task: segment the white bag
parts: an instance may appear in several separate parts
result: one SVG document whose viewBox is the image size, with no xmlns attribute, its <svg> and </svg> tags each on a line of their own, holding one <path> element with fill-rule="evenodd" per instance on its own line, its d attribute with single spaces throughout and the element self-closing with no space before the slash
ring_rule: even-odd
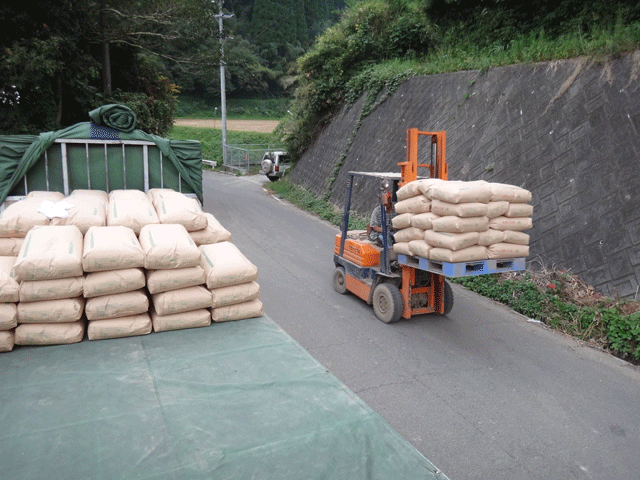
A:
<svg viewBox="0 0 640 480">
<path fill-rule="evenodd" d="M 50 219 L 46 216 L 38 211 L 41 201 L 36 198 L 29 200 L 22 200 L 8 206 L 0 215 L 0 237 L 20 237 L 24 238 L 33 227 L 49 225 Z"/>
<path fill-rule="evenodd" d="M 117 196 L 110 198 L 107 215 L 107 226 L 122 226 L 130 228 L 134 231 L 136 235 L 139 235 L 141 228 L 147 225 L 160 223 L 157 214 L 153 205 L 142 192 L 138 192 L 143 195 L 143 200 L 136 200 L 134 195 L 129 198 Z"/>
<path fill-rule="evenodd" d="M 412 226 L 412 220 L 413 214 L 409 213 L 403 213 L 396 216 L 392 218 L 391 223 L 394 228 L 399 229 L 407 228 Z"/>
<path fill-rule="evenodd" d="M 448 262 L 453 263 L 483 260 L 487 259 L 486 247 L 476 245 L 456 251 L 440 248 L 432 248 L 429 253 L 429 259 L 433 261 Z"/>
<path fill-rule="evenodd" d="M 410 213 L 415 214 L 426 213 L 431 211 L 431 201 L 423 195 L 419 195 L 396 203 L 394 207 L 396 214 Z"/>
<path fill-rule="evenodd" d="M 84 235 L 91 226 L 105 226 L 107 219 L 105 203 L 98 196 L 86 195 L 78 193 L 67 198 L 67 202 L 73 206 L 67 210 L 69 216 L 62 218 L 58 217 L 51 219 L 50 225 L 76 225 Z"/>
<path fill-rule="evenodd" d="M 529 247 L 526 245 L 520 245 L 509 243 L 499 243 L 487 247 L 487 252 L 488 258 L 493 259 L 518 258 L 525 257 L 529 255 Z"/>
<path fill-rule="evenodd" d="M 490 220 L 489 223 L 490 228 L 498 230 L 504 230 L 521 231 L 526 230 L 532 228 L 532 219 L 528 217 L 522 217 L 508 218 L 504 216 L 500 216 Z"/>
<path fill-rule="evenodd" d="M 419 214 L 413 216 L 411 220 L 412 226 L 418 228 L 422 230 L 427 230 L 432 229 L 432 222 L 436 219 L 441 217 L 432 212 L 427 213 Z"/>
<path fill-rule="evenodd" d="M 24 242 L 24 238 L 6 238 L 0 237 L 0 256 L 17 256 Z"/>
<path fill-rule="evenodd" d="M 424 231 L 418 228 L 414 227 L 409 227 L 398 231 L 394 233 L 394 242 L 401 243 L 409 242 L 415 240 L 423 239 L 424 235 Z"/>
<path fill-rule="evenodd" d="M 531 217 L 533 214 L 533 206 L 525 203 L 511 203 L 507 211 L 504 216 L 509 218 L 520 217 Z"/>
<path fill-rule="evenodd" d="M 411 251 L 413 256 L 424 258 L 428 258 L 429 253 L 431 246 L 424 240 L 414 240 L 409 243 L 409 247 Z"/>
<path fill-rule="evenodd" d="M 507 212 L 510 204 L 506 201 L 492 201 L 487 204 L 488 209 L 486 216 L 490 219 L 502 216 Z"/>
<path fill-rule="evenodd" d="M 492 193 L 491 201 L 507 201 L 511 203 L 526 203 L 532 201 L 532 195 L 530 191 L 520 187 L 512 185 L 499 183 L 488 183 L 489 187 Z"/>
<path fill-rule="evenodd" d="M 503 242 L 506 243 L 522 245 L 529 245 L 530 236 L 523 232 L 514 231 L 510 230 L 503 231 L 504 237 Z"/>
<path fill-rule="evenodd" d="M 473 181 L 469 182 L 463 181 L 446 181 L 434 185 L 430 190 L 430 194 L 432 198 L 455 204 L 460 203 L 488 203 L 492 198 L 492 191 L 487 182 L 483 181 Z"/>
<path fill-rule="evenodd" d="M 18 256 L 13 270 L 16 281 L 26 281 L 78 277 L 83 275 L 82 261 L 83 241 L 82 234 L 76 226 L 39 226 L 32 229 L 28 234 Z"/>
<path fill-rule="evenodd" d="M 505 238 L 505 232 L 493 229 L 491 228 L 483 232 L 480 232 L 478 241 L 478 245 L 484 246 L 488 246 L 497 243 L 503 242 Z"/>
<path fill-rule="evenodd" d="M 399 242 L 393 244 L 393 249 L 396 254 L 401 254 L 405 255 L 412 256 L 413 254 L 410 248 L 410 242 Z"/>
<path fill-rule="evenodd" d="M 204 229 L 207 225 L 207 219 L 197 200 L 190 198 L 183 194 L 178 192 L 160 192 L 153 196 L 153 204 L 159 219 L 162 224 L 179 224 L 185 227 L 186 231 L 195 231 Z"/>
<path fill-rule="evenodd" d="M 441 217 L 432 221 L 432 228 L 434 231 L 454 233 L 477 232 L 486 231 L 489 227 L 489 219 L 486 217 L 472 217 L 462 218 L 454 216 L 448 216 L 444 217 Z"/>
<path fill-rule="evenodd" d="M 0 303 L 0 331 L 4 331 L 9 330 L 17 326 L 17 307 L 15 303 Z"/>
<path fill-rule="evenodd" d="M 484 203 L 465 203 L 453 204 L 436 199 L 432 201 L 431 211 L 436 214 L 442 216 L 473 217 L 477 217 L 486 216 L 488 209 L 488 204 Z"/>
<path fill-rule="evenodd" d="M 183 225 L 177 224 L 146 225 L 141 229 L 139 238 L 140 244 L 145 254 L 145 268 L 154 270 L 163 269 L 176 269 L 192 267 L 200 265 L 201 258 L 201 254 L 198 248 L 191 238 Z"/>
</svg>

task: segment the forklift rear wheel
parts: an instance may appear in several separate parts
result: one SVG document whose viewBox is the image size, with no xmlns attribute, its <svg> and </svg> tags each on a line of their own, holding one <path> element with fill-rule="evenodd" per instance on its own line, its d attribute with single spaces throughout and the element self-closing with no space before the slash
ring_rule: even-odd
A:
<svg viewBox="0 0 640 480">
<path fill-rule="evenodd" d="M 444 311 L 442 315 L 448 315 L 453 307 L 454 299 L 453 292 L 451 286 L 445 280 L 444 285 Z"/>
<path fill-rule="evenodd" d="M 380 283 L 375 289 L 373 295 L 373 305 L 374 311 L 378 319 L 385 323 L 396 323 L 401 317 L 403 309 L 403 299 L 398 287 L 390 283 Z"/>
<path fill-rule="evenodd" d="M 343 267 L 339 266 L 334 270 L 333 279 L 333 284 L 335 291 L 341 294 L 347 293 L 346 282 L 345 271 Z"/>
</svg>

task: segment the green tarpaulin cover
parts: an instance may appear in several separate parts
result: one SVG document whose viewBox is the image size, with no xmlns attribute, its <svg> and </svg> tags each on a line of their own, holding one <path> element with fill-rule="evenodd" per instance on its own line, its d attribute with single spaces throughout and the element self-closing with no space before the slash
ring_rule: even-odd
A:
<svg viewBox="0 0 640 480">
<path fill-rule="evenodd" d="M 140 140 L 155 143 L 166 159 L 170 160 L 184 180 L 202 202 L 202 160 L 200 143 L 195 141 L 177 141 L 167 139 L 131 128 L 135 123 L 135 115 L 126 107 L 119 105 L 108 105 L 90 112 L 90 117 L 95 121 L 79 123 L 58 131 L 41 133 L 40 135 L 0 135 L 0 203 L 4 202 L 15 186 L 19 184 L 24 176 L 38 161 L 49 147 L 58 139 L 99 139 Z M 122 186 L 115 186 L 110 189 L 123 188 Z"/>
<path fill-rule="evenodd" d="M 446 480 L 440 472 L 369 407 L 266 316 L 255 319 L 215 324 L 208 327 L 111 340 L 87 341 L 71 345 L 43 347 L 18 347 L 12 352 L 0 355 L 0 477 L 23 480 L 118 479 L 312 480 L 317 479 L 382 480 L 409 479 Z"/>
</svg>

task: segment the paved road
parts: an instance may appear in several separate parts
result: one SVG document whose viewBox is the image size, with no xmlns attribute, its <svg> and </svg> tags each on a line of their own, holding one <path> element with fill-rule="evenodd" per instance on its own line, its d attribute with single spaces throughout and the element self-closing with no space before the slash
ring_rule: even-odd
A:
<svg viewBox="0 0 640 480">
<path fill-rule="evenodd" d="M 265 312 L 389 423 L 452 480 L 597 479 L 640 480 L 640 372 L 635 367 L 548 330 L 503 307 L 454 285 L 455 305 L 448 317 L 424 316 L 387 326 L 376 319 L 370 306 L 353 296 L 334 293 L 331 283 L 333 240 L 338 229 L 265 193 L 260 176 L 239 177 L 205 171 L 204 185 L 205 205 L 231 232 L 235 243 L 258 268 Z"/>
</svg>

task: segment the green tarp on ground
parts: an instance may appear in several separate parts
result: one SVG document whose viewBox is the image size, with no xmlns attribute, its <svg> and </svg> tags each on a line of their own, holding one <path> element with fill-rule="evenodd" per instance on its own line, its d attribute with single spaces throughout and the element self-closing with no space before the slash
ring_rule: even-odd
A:
<svg viewBox="0 0 640 480">
<path fill-rule="evenodd" d="M 58 131 L 41 133 L 40 135 L 0 135 L 0 205 L 22 180 L 24 176 L 39 160 L 56 139 L 100 139 L 139 140 L 155 143 L 164 156 L 173 164 L 182 178 L 202 202 L 202 159 L 200 143 L 195 141 L 176 141 L 149 134 L 132 128 L 135 123 L 135 115 L 126 107 L 119 105 L 107 105 L 89 113 L 93 121 L 80 123 Z M 110 189 L 125 188 L 121 185 L 115 185 Z M 87 169 L 83 164 L 79 169 Z"/>
<path fill-rule="evenodd" d="M 447 479 L 437 469 L 375 413 L 266 316 L 256 319 L 217 324 L 205 328 L 152 334 L 144 336 L 49 347 L 17 347 L 12 353 L 0 354 L 0 477 L 25 480 L 36 479 L 235 479 L 304 480 L 319 479 Z"/>
</svg>

